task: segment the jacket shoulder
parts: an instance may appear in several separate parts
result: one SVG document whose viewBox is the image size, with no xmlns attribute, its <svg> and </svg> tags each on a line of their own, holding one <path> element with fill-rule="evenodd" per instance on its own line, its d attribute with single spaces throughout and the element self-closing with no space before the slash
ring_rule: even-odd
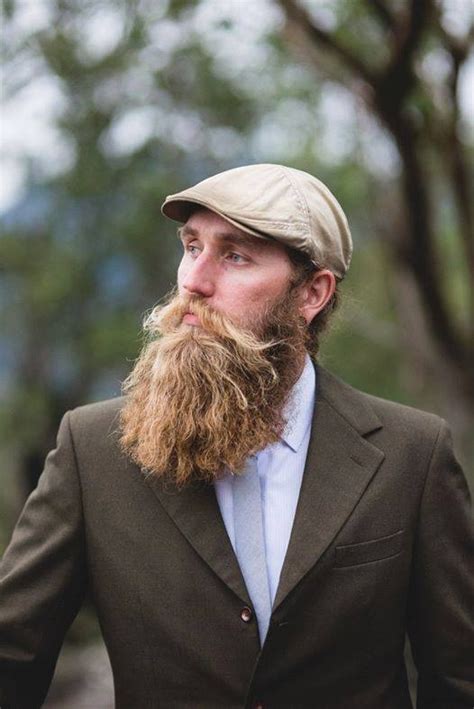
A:
<svg viewBox="0 0 474 709">
<path fill-rule="evenodd" d="M 122 396 L 111 399 L 81 406 L 74 409 L 68 412 L 71 431 L 73 438 L 79 442 L 82 440 L 88 441 L 107 438 L 117 433 L 119 426 L 120 413 L 127 398 Z"/>
<path fill-rule="evenodd" d="M 324 398 L 336 409 L 360 432 L 366 432 L 382 427 L 386 427 L 397 431 L 401 434 L 411 436 L 419 434 L 431 437 L 436 437 L 445 422 L 437 415 L 403 404 L 378 397 L 355 388 L 323 368 L 318 367 L 318 377 L 320 381 L 320 395 Z"/>
<path fill-rule="evenodd" d="M 380 418 L 387 422 L 390 421 L 397 422 L 406 426 L 414 426 L 431 429 L 439 430 L 440 426 L 444 423 L 443 419 L 437 415 L 408 405 L 393 401 L 384 399 L 364 392 L 360 392 L 361 396 L 364 397 Z"/>
</svg>

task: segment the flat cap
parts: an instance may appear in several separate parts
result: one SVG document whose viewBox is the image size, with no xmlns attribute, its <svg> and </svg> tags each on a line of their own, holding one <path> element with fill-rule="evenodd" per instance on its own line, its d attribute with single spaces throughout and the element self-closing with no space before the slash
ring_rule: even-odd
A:
<svg viewBox="0 0 474 709">
<path fill-rule="evenodd" d="M 243 231 L 260 238 L 272 238 L 284 244 L 307 254 L 316 265 L 328 268 L 339 278 L 343 278 L 349 266 L 352 253 L 352 241 L 346 216 L 336 198 L 322 182 L 306 172 L 278 164 L 255 164 L 231 169 L 208 178 L 189 188 L 167 197 L 161 209 L 164 215 L 178 222 L 185 223 L 197 206 L 209 209 Z"/>
</svg>

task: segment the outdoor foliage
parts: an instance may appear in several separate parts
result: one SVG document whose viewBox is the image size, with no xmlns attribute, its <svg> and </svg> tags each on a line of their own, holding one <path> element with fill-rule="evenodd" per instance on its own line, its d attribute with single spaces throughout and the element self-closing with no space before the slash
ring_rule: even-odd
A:
<svg viewBox="0 0 474 709">
<path fill-rule="evenodd" d="M 38 98 L 50 106 L 43 151 L 30 149 L 27 133 L 17 141 L 27 184 L 20 199 L 3 214 L 0 258 L 2 396 L 0 421 L 5 480 L 22 482 L 24 492 L 34 485 L 65 409 L 120 392 L 120 383 L 139 349 L 141 316 L 171 288 L 179 255 L 174 225 L 163 219 L 158 208 L 166 195 L 216 171 L 251 162 L 283 162 L 312 172 L 330 185 L 348 213 L 355 241 L 353 268 L 345 286 L 346 302 L 325 347 L 323 362 L 355 385 L 379 395 L 438 411 L 452 422 L 463 459 L 470 465 L 469 431 L 473 421 L 473 272 L 472 213 L 468 196 L 468 125 L 459 108 L 459 76 L 467 57 L 468 28 L 451 27 L 448 3 L 347 0 L 320 1 L 174 0 L 40 0 L 44 13 L 28 26 L 27 2 L 4 1 L 5 111 L 12 125 L 15 107 Z M 25 133 L 35 132 L 34 116 Z"/>
<path fill-rule="evenodd" d="M 377 230 L 388 246 L 399 319 L 406 322 L 405 344 L 420 373 L 441 395 L 440 407 L 472 444 L 474 402 L 474 224 L 467 150 L 463 140 L 468 136 L 461 119 L 459 85 L 461 73 L 469 57 L 470 21 L 455 35 L 442 11 L 448 5 L 430 0 L 411 0 L 404 3 L 392 3 L 380 0 L 370 3 L 345 2 L 332 5 L 334 14 L 331 29 L 325 27 L 314 3 L 299 4 L 294 0 L 279 0 L 286 13 L 290 38 L 319 74 L 325 72 L 350 89 L 394 141 L 400 161 L 399 193 L 395 198 L 396 212 L 389 206 L 384 216 L 390 218 Z M 471 121 L 473 104 L 473 86 L 470 90 Z M 380 192 L 377 202 L 381 206 L 386 202 Z"/>
</svg>

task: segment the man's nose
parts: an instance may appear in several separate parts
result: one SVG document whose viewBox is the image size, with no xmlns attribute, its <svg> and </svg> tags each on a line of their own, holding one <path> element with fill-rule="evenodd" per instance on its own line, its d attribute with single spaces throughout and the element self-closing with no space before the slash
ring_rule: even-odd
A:
<svg viewBox="0 0 474 709">
<path fill-rule="evenodd" d="M 210 298 L 214 292 L 215 286 L 215 265 L 212 260 L 208 255 L 202 253 L 188 266 L 181 284 L 183 289 L 190 294 L 195 294 Z"/>
</svg>

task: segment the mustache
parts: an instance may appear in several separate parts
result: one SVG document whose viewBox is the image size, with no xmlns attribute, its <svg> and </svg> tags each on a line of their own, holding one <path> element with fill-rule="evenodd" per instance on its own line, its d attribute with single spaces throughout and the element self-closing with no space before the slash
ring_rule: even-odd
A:
<svg viewBox="0 0 474 709">
<path fill-rule="evenodd" d="M 199 339 L 203 341 L 210 337 L 228 342 L 238 343 L 239 347 L 261 352 L 281 344 L 278 338 L 265 336 L 263 324 L 266 317 L 266 312 L 261 315 L 260 322 L 255 323 L 252 330 L 238 324 L 233 321 L 227 316 L 210 307 L 202 297 L 183 294 L 176 294 L 173 299 L 166 304 L 156 306 L 146 318 L 143 325 L 144 332 L 150 340 L 161 335 L 172 335 L 176 333 L 182 334 L 182 329 L 187 328 L 190 339 Z M 183 324 L 183 319 L 187 313 L 193 313 L 198 319 L 200 327 Z"/>
</svg>

